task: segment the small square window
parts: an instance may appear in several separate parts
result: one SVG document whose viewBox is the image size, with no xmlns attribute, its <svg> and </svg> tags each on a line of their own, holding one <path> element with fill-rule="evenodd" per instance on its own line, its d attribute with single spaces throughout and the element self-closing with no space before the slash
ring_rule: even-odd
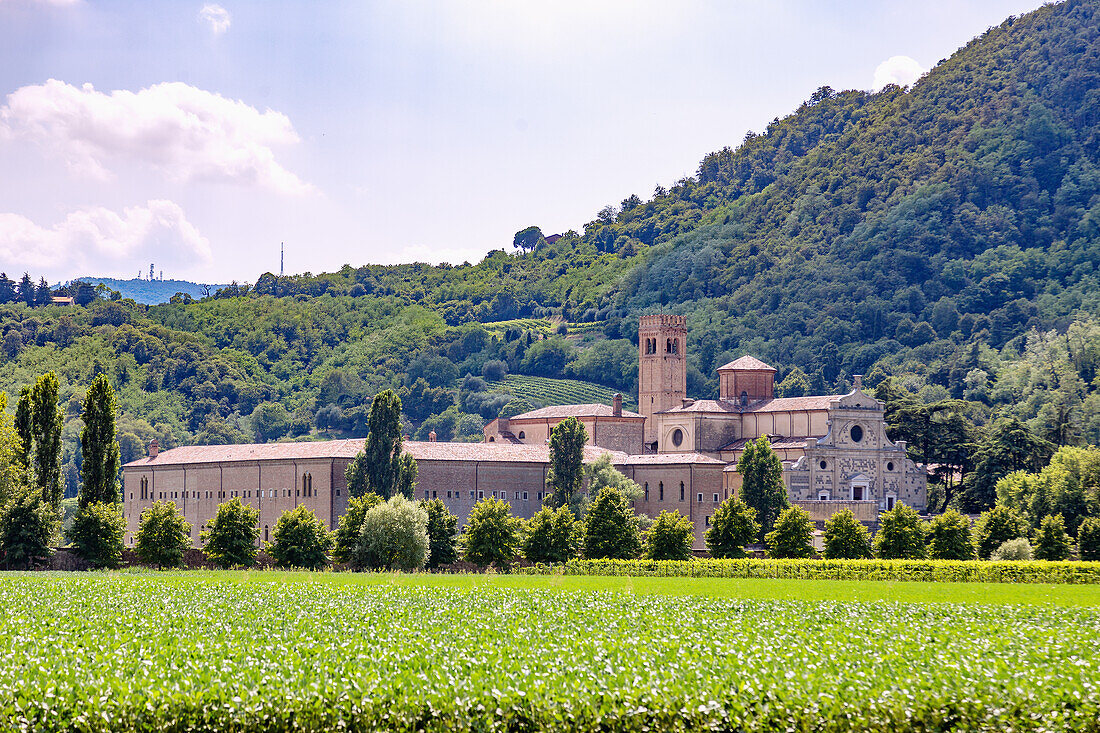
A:
<svg viewBox="0 0 1100 733">
<path fill-rule="evenodd" d="M 714 503 L 718 503 L 720 501 L 719 494 L 714 492 L 713 497 L 713 501 Z"/>
</svg>

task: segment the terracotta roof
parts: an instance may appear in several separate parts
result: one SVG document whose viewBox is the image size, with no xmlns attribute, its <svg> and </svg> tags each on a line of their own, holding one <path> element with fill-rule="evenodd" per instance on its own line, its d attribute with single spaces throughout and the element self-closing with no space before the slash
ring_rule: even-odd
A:
<svg viewBox="0 0 1100 733">
<path fill-rule="evenodd" d="M 690 464 L 723 465 L 724 462 L 698 453 L 663 453 L 659 454 L 631 455 L 626 458 L 625 465 L 675 465 Z"/>
<path fill-rule="evenodd" d="M 819 438 L 824 436 L 786 436 L 768 435 L 769 441 L 773 449 L 781 449 L 804 448 L 808 437 L 814 437 Z M 742 450 L 752 438 L 743 438 L 732 442 L 719 449 L 723 451 Z"/>
<path fill-rule="evenodd" d="M 823 396 L 794 397 L 790 398 L 776 398 L 754 402 L 742 408 L 737 402 L 722 400 L 697 400 L 687 406 L 677 406 L 663 412 L 666 413 L 680 413 L 684 412 L 699 413 L 761 413 L 818 410 L 827 410 L 830 402 L 839 399 L 841 395 L 827 395 Z"/>
<path fill-rule="evenodd" d="M 745 355 L 718 368 L 718 371 L 734 370 L 749 371 L 766 371 L 775 372 L 776 369 L 756 358 L 749 355 Z"/>
<path fill-rule="evenodd" d="M 608 405 L 596 403 L 586 404 L 564 405 L 544 407 L 516 415 L 509 421 L 526 420 L 564 419 L 570 417 L 614 417 L 613 408 Z M 623 409 L 621 417 L 630 418 L 643 418 L 640 414 Z"/>
<path fill-rule="evenodd" d="M 351 459 L 364 447 L 365 439 L 353 439 L 310 442 L 199 446 L 186 446 L 160 452 L 154 460 L 147 457 L 126 463 L 126 467 L 156 467 L 229 462 L 243 462 L 263 460 L 299 460 L 345 458 Z M 549 463 L 549 447 L 545 445 L 532 445 L 497 443 L 464 443 L 405 441 L 404 449 L 417 460 Z M 622 465 L 628 457 L 626 453 L 587 445 L 584 450 L 584 461 L 591 462 L 607 452 L 615 464 Z"/>
</svg>

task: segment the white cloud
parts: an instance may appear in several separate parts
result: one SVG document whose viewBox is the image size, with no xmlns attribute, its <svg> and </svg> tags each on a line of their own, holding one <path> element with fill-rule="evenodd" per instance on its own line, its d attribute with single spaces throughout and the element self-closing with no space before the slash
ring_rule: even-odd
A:
<svg viewBox="0 0 1100 733">
<path fill-rule="evenodd" d="M 112 166 L 130 160 L 151 166 L 178 182 L 209 180 L 264 187 L 284 194 L 303 195 L 314 189 L 276 162 L 272 146 L 298 143 L 299 138 L 286 115 L 268 109 L 262 113 L 252 106 L 179 82 L 161 83 L 138 91 L 118 90 L 107 93 L 96 91 L 90 83 L 77 87 L 52 78 L 43 84 L 23 87 L 8 95 L 6 106 L 0 108 L 0 138 L 13 137 L 32 141 L 62 156 L 72 171 L 102 180 L 112 179 Z"/>
<path fill-rule="evenodd" d="M 174 201 L 150 200 L 145 205 L 126 208 L 120 213 L 101 207 L 84 208 L 68 214 L 63 221 L 51 227 L 40 226 L 24 216 L 11 213 L 0 213 L 0 259 L 15 270 L 46 274 L 49 279 L 65 279 L 75 274 L 96 275 L 128 275 L 152 262 L 175 275 L 191 272 L 213 260 L 210 242 L 188 221 L 182 209 Z"/>
<path fill-rule="evenodd" d="M 872 89 L 877 92 L 890 83 L 905 87 L 915 83 L 926 70 L 914 59 L 908 56 L 899 55 L 891 57 L 879 64 L 874 73 Z"/>
<path fill-rule="evenodd" d="M 217 4 L 209 3 L 203 6 L 199 13 L 199 19 L 208 23 L 212 32 L 216 35 L 220 35 L 226 32 L 230 28 L 231 22 L 231 15 L 225 8 Z"/>
</svg>

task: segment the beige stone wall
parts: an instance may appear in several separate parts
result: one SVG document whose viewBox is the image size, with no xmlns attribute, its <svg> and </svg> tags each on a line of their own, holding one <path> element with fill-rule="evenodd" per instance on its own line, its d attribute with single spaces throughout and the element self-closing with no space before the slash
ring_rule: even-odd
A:
<svg viewBox="0 0 1100 733">
<path fill-rule="evenodd" d="M 587 444 L 638 455 L 644 451 L 643 441 L 644 425 L 642 420 L 637 418 L 605 416 L 596 416 L 578 418 L 588 434 Z M 508 420 L 508 430 L 522 443 L 528 445 L 544 445 L 549 441 L 551 430 L 565 418 L 549 420 Z M 499 440 L 499 433 L 493 436 Z"/>
<path fill-rule="evenodd" d="M 724 370 L 719 372 L 719 395 L 720 399 L 739 403 L 742 391 L 746 393 L 749 402 L 765 399 L 774 398 L 774 371 Z"/>
<path fill-rule="evenodd" d="M 654 519 L 663 511 L 675 511 L 690 519 L 695 527 L 694 549 L 705 549 L 704 534 L 715 511 L 726 496 L 722 483 L 722 466 L 714 464 L 692 466 L 686 464 L 680 465 L 641 466 L 625 467 L 624 472 L 644 489 L 643 497 L 635 503 L 635 510 Z"/>
<path fill-rule="evenodd" d="M 814 522 L 830 520 L 835 513 L 848 509 L 853 513 L 857 521 L 869 524 L 877 522 L 880 509 L 877 501 L 831 501 L 799 500 L 792 502 L 807 511 Z"/>
</svg>

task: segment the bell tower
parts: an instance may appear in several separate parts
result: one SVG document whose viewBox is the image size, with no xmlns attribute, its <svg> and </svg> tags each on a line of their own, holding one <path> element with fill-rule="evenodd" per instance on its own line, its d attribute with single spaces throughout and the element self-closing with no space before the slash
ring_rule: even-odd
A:
<svg viewBox="0 0 1100 733">
<path fill-rule="evenodd" d="M 646 419 L 644 429 L 644 440 L 647 445 L 657 442 L 657 427 L 653 414 L 682 405 L 686 394 L 686 316 L 666 315 L 649 315 L 640 317 L 639 328 L 639 411 Z"/>
</svg>

